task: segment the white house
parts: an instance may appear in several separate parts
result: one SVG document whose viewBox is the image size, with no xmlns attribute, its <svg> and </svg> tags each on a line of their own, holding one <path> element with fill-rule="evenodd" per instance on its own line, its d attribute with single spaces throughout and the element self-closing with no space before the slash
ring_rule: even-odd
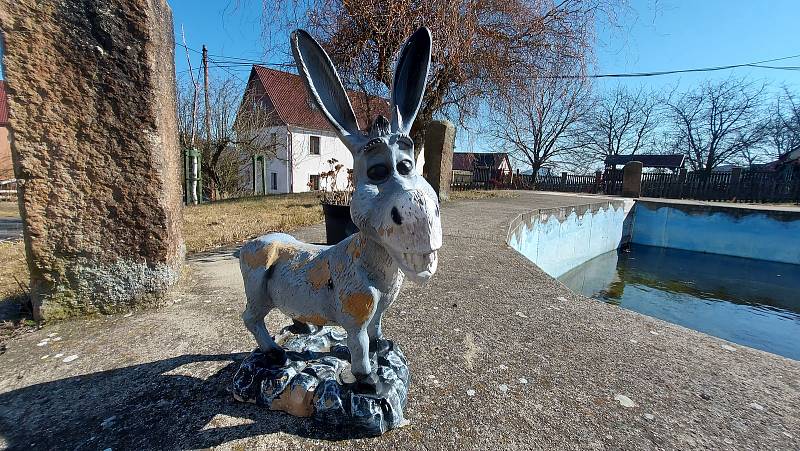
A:
<svg viewBox="0 0 800 451">
<path fill-rule="evenodd" d="M 242 190 L 260 194 L 304 192 L 326 188 L 324 174 L 332 169 L 329 160 L 334 159 L 343 166 L 336 181 L 338 189 L 346 188 L 348 181 L 348 170 L 353 168 L 353 157 L 338 138 L 324 117 L 311 100 L 302 79 L 297 75 L 260 66 L 254 65 L 248 81 L 248 85 L 240 110 L 257 108 L 265 113 L 261 122 L 265 125 L 259 130 L 260 138 L 273 145 L 267 147 L 274 150 L 264 155 L 248 156 L 241 164 Z M 388 115 L 388 103 L 383 99 L 349 91 L 348 93 L 361 129 L 367 129 L 378 114 Z"/>
</svg>

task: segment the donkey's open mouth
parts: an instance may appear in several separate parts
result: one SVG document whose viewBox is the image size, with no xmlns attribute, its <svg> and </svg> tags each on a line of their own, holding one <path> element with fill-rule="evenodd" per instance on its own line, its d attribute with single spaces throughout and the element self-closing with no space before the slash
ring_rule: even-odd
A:
<svg viewBox="0 0 800 451">
<path fill-rule="evenodd" d="M 438 251 L 423 253 L 396 253 L 393 257 L 400 268 L 409 278 L 418 283 L 424 283 L 428 281 L 436 271 L 438 263 Z"/>
</svg>

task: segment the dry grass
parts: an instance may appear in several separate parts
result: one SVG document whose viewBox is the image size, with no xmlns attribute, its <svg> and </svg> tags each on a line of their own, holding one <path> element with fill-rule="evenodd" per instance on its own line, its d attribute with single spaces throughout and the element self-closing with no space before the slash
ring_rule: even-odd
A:
<svg viewBox="0 0 800 451">
<path fill-rule="evenodd" d="M 287 231 L 320 222 L 323 218 L 321 206 L 315 193 L 268 196 L 229 200 L 184 208 L 184 237 L 188 252 L 197 252 L 224 245 L 237 243 L 249 238 L 273 231 Z M 24 242 L 20 241 L 0 242 L 0 317 L 0 342 L 21 325 L 19 321 L 25 318 L 17 318 L 13 323 L 2 321 L 15 316 L 13 310 L 27 303 L 29 274 L 25 258 Z M 16 214 L 16 204 L 3 202 L 0 206 L 0 216 Z"/>
<path fill-rule="evenodd" d="M 0 218 L 15 218 L 20 216 L 19 210 L 17 202 L 0 201 Z"/>
<path fill-rule="evenodd" d="M 0 299 L 4 299 L 22 294 L 22 290 L 20 283 L 27 286 L 28 278 L 28 270 L 26 262 L 24 245 L 22 241 L 0 242 L 0 259 L 3 263 L 0 267 Z"/>
<path fill-rule="evenodd" d="M 28 288 L 29 275 L 25 255 L 24 245 L 22 241 L 0 242 L 0 294 L 0 354 L 2 354 L 3 343 L 10 338 L 33 328 L 36 324 L 30 319 L 31 315 Z"/>
<path fill-rule="evenodd" d="M 514 198 L 519 196 L 519 193 L 513 191 L 503 190 L 467 190 L 463 191 L 450 191 L 450 200 L 476 200 L 494 198 Z"/>
<path fill-rule="evenodd" d="M 320 222 L 323 217 L 320 202 L 315 193 L 263 196 L 228 200 L 184 208 L 184 237 L 188 252 L 198 252 L 229 244 L 236 243 L 272 231 L 288 231 Z"/>
</svg>

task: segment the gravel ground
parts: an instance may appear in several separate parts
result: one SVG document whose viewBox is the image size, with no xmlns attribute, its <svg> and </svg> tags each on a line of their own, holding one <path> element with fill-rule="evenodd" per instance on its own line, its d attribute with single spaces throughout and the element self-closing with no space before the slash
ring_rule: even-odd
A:
<svg viewBox="0 0 800 451">
<path fill-rule="evenodd" d="M 12 339 L 0 354 L 0 447 L 49 449 L 178 449 L 215 447 L 237 449 L 800 449 L 800 362 L 757 351 L 573 294 L 504 244 L 508 222 L 521 211 L 588 202 L 578 197 L 525 192 L 514 198 L 456 201 L 442 207 L 445 236 L 438 273 L 426 288 L 407 284 L 384 320 L 385 333 L 403 348 L 413 373 L 406 414 L 411 424 L 377 438 L 348 440 L 346 431 L 327 431 L 306 420 L 234 402 L 227 389 L 237 364 L 255 344 L 238 319 L 244 303 L 238 265 L 229 248 L 190 257 L 185 285 L 166 308 L 62 323 Z M 320 242 L 324 232 L 320 225 L 296 233 L 300 238 Z M 272 331 L 289 322 L 275 311 L 267 319 Z"/>
</svg>

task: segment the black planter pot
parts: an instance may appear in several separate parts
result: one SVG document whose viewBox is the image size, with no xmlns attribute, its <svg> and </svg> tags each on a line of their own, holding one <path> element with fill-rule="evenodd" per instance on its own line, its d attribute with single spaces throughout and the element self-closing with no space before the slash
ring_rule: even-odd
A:
<svg viewBox="0 0 800 451">
<path fill-rule="evenodd" d="M 338 243 L 347 237 L 355 233 L 359 230 L 352 221 L 350 213 L 350 206 L 336 205 L 322 203 L 325 220 L 327 245 L 333 245 Z"/>
</svg>

